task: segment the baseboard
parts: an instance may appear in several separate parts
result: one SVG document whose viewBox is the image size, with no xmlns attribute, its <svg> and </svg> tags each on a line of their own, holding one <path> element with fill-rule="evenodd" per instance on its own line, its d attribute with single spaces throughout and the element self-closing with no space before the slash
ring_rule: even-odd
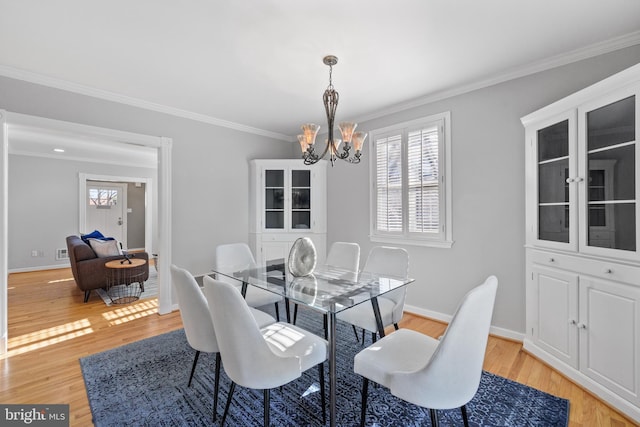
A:
<svg viewBox="0 0 640 427">
<path fill-rule="evenodd" d="M 68 263 L 66 264 L 60 264 L 45 266 L 26 267 L 22 268 L 8 269 L 9 274 L 13 273 L 30 272 L 48 270 L 61 269 L 66 268 L 70 268 L 70 264 Z"/>
<path fill-rule="evenodd" d="M 587 376 L 577 369 L 570 366 L 559 360 L 554 356 L 534 344 L 530 339 L 525 339 L 523 346 L 525 351 L 548 365 L 570 380 L 594 395 L 635 422 L 640 424 L 640 408 Z"/>
<path fill-rule="evenodd" d="M 404 311 L 439 321 L 446 323 L 450 322 L 452 318 L 452 315 L 445 314 L 410 305 L 405 304 Z M 490 334 L 500 337 L 519 342 L 523 342 L 525 335 L 526 334 L 495 326 L 491 326 L 490 330 Z"/>
</svg>

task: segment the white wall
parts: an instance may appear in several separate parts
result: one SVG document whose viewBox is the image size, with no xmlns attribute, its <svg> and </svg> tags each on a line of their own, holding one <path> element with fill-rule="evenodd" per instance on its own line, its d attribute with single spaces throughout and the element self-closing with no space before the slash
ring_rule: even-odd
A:
<svg viewBox="0 0 640 427">
<path fill-rule="evenodd" d="M 445 111 L 451 111 L 452 123 L 453 236 L 455 243 L 452 249 L 439 249 L 405 245 L 410 254 L 410 275 L 417 280 L 408 287 L 407 306 L 412 311 L 445 319 L 452 314 L 459 300 L 465 292 L 492 273 L 499 277 L 499 287 L 492 325 L 506 330 L 498 331 L 516 337 L 524 331 L 524 273 L 524 130 L 519 119 L 532 111 L 640 62 L 640 47 L 636 46 L 605 55 L 442 100 L 399 113 L 359 124 L 357 129 L 367 131 Z M 369 141 L 367 140 L 363 163 L 354 166 L 341 161 L 328 171 L 328 243 L 339 240 L 358 241 L 362 249 L 362 263 L 373 244 L 369 239 Z M 293 147 L 293 152 L 298 155 L 300 147 Z M 346 98 L 340 102 L 348 103 Z"/>
<path fill-rule="evenodd" d="M 156 169 L 121 166 L 19 155 L 9 155 L 8 167 L 9 195 L 8 215 L 9 219 L 8 266 L 10 271 L 68 265 L 68 261 L 55 260 L 57 248 L 66 248 L 65 236 L 79 233 L 79 173 L 87 173 L 100 175 L 127 176 L 155 179 Z M 36 257 L 30 256 L 33 249 L 42 253 Z M 142 240 L 144 247 L 144 236 Z"/>
<path fill-rule="evenodd" d="M 173 139 L 172 162 L 172 202 L 173 262 L 186 268 L 196 274 L 207 273 L 212 268 L 215 245 L 236 241 L 248 242 L 248 160 L 255 158 L 282 158 L 290 155 L 290 144 L 278 140 L 172 116 L 8 78 L 0 77 L 0 108 L 9 111 L 142 134 L 164 136 Z"/>
</svg>

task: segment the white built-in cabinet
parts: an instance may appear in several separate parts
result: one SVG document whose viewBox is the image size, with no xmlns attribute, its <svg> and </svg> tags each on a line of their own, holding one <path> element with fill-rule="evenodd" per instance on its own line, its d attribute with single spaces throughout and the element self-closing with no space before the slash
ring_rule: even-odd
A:
<svg viewBox="0 0 640 427">
<path fill-rule="evenodd" d="M 640 144 L 637 139 L 640 128 L 640 64 L 521 118 L 526 130 L 526 328 L 524 348 L 640 423 L 640 252 L 638 246 L 640 239 Z"/>
<path fill-rule="evenodd" d="M 310 237 L 316 249 L 318 263 L 324 262 L 326 252 L 327 210 L 327 195 L 326 184 L 327 162 L 321 161 L 313 165 L 305 165 L 301 159 L 267 159 L 250 161 L 250 228 L 249 243 L 258 263 L 281 258 L 286 259 L 295 240 L 301 237 Z"/>
</svg>

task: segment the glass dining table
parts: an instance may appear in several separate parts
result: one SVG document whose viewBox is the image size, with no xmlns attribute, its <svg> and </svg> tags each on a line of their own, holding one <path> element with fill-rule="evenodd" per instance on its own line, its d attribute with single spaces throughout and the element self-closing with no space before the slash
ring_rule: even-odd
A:
<svg viewBox="0 0 640 427">
<path fill-rule="evenodd" d="M 377 298 L 388 292 L 412 283 L 414 279 L 388 276 L 367 272 L 354 273 L 340 268 L 325 266 L 317 267 L 309 276 L 293 277 L 288 271 L 287 264 L 284 259 L 270 260 L 263 265 L 239 271 L 223 271 L 214 269 L 214 273 L 235 279 L 242 283 L 242 292 L 245 296 L 248 286 L 254 286 L 285 297 L 287 321 L 290 321 L 289 303 L 302 305 L 327 315 L 327 338 L 329 345 L 328 359 L 329 363 L 329 386 L 330 426 L 335 426 L 336 412 L 336 314 L 370 300 L 380 336 L 384 336 L 384 328 L 382 324 Z"/>
</svg>

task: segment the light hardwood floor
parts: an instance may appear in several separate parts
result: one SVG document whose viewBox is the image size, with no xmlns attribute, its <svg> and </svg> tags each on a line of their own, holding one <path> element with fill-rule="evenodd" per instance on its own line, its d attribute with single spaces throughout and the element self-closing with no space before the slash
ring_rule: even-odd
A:
<svg viewBox="0 0 640 427">
<path fill-rule="evenodd" d="M 162 316 L 156 314 L 157 299 L 146 299 L 130 305 L 107 307 L 94 292 L 88 303 L 83 304 L 83 293 L 76 287 L 69 268 L 38 272 L 10 274 L 9 279 L 8 303 L 9 331 L 8 353 L 0 356 L 2 371 L 0 382 L 0 402 L 6 404 L 17 403 L 52 404 L 61 403 L 70 404 L 70 426 L 92 426 L 90 411 L 78 358 L 180 328 L 182 324 L 178 311 Z M 490 336 L 485 362 L 485 370 L 570 400 L 570 426 L 631 426 L 635 424 L 523 350 L 519 343 Z M 447 325 L 414 315 L 405 315 L 401 327 L 413 329 L 434 336 L 440 336 Z"/>
</svg>

